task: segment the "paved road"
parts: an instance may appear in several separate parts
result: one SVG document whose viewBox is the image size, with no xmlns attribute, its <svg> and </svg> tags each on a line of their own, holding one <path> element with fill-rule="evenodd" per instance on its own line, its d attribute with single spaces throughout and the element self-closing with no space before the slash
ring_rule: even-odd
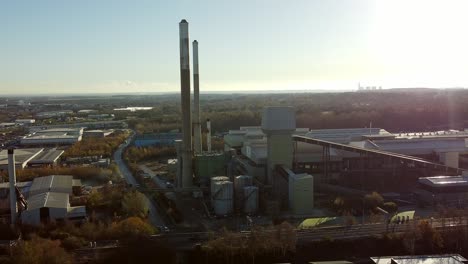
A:
<svg viewBox="0 0 468 264">
<path fill-rule="evenodd" d="M 118 150 L 114 154 L 114 160 L 118 166 L 122 176 L 128 184 L 134 186 L 138 183 L 130 171 L 125 164 L 122 159 L 122 153 L 124 148 L 128 146 L 135 134 L 134 133 L 128 138 L 127 142 L 119 146 Z M 164 226 L 165 224 L 157 209 L 155 205 L 152 201 L 150 197 L 146 194 L 146 203 L 150 213 L 149 215 L 151 223 L 155 226 Z"/>
</svg>

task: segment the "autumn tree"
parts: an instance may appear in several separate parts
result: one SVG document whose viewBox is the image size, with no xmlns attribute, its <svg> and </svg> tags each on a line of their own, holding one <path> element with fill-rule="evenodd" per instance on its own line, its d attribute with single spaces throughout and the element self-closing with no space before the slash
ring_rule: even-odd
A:
<svg viewBox="0 0 468 264">
<path fill-rule="evenodd" d="M 111 230 L 114 235 L 123 238 L 132 238 L 142 236 L 146 236 L 155 234 L 156 232 L 155 228 L 146 222 L 142 219 L 138 217 L 130 217 L 117 223 L 114 223 Z"/>
<path fill-rule="evenodd" d="M 18 245 L 13 249 L 13 253 L 12 257 L 13 263 L 26 264 L 63 264 L 72 263 L 72 259 L 71 255 L 66 252 L 65 249 L 60 246 L 60 240 L 52 240 L 41 238 L 35 235 L 33 235 L 30 240 L 26 240 L 20 241 Z"/>
<path fill-rule="evenodd" d="M 148 209 L 148 207 L 146 203 L 146 198 L 143 194 L 139 192 L 134 190 L 135 191 L 128 192 L 123 196 L 122 203 L 122 210 L 125 215 L 130 216 L 134 216 L 138 217 L 143 218 L 147 215 Z"/>
</svg>

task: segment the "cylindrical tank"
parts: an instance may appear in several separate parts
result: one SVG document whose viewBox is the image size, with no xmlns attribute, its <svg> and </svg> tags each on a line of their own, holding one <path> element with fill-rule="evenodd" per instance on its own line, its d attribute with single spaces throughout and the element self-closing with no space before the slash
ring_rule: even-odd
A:
<svg viewBox="0 0 468 264">
<path fill-rule="evenodd" d="M 214 188 L 215 192 L 213 198 L 212 196 L 213 201 L 213 205 L 215 214 L 218 215 L 225 215 L 230 214 L 232 213 L 233 205 L 233 183 L 229 181 L 221 181 L 214 183 Z"/>
<path fill-rule="evenodd" d="M 243 205 L 244 197 L 244 187 L 253 185 L 252 184 L 252 177 L 245 175 L 239 175 L 234 178 L 234 189 L 235 203 L 236 209 L 242 209 Z"/>
<path fill-rule="evenodd" d="M 258 209 L 258 187 L 254 186 L 247 186 L 245 187 L 244 188 L 244 204 L 243 209 L 244 213 L 249 214 L 253 214 L 257 213 Z"/>
<path fill-rule="evenodd" d="M 210 194 L 212 198 L 216 191 L 214 190 L 215 186 L 215 183 L 225 181 L 229 181 L 229 178 L 225 176 L 219 176 L 215 177 L 212 177 L 210 181 Z"/>
</svg>

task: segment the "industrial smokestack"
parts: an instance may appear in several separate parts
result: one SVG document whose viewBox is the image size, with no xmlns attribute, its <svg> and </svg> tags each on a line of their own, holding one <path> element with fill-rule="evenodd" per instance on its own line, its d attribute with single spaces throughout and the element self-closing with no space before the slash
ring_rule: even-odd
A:
<svg viewBox="0 0 468 264">
<path fill-rule="evenodd" d="M 194 149 L 195 153 L 201 153 L 202 149 L 201 140 L 201 127 L 199 113 L 200 115 L 199 94 L 199 74 L 198 51 L 198 44 L 197 40 L 193 40 L 193 71 L 194 93 L 194 106 L 193 123 L 192 121 L 194 132 Z"/>
<path fill-rule="evenodd" d="M 192 132 L 191 128 L 190 83 L 189 51 L 189 39 L 188 22 L 184 19 L 179 23 L 180 45 L 180 64 L 181 86 L 181 101 L 182 123 L 183 123 L 182 130 L 183 137 L 182 162 L 182 187 L 190 187 L 192 184 Z"/>
<path fill-rule="evenodd" d="M 210 119 L 207 119 L 207 151 L 210 152 L 211 152 L 211 123 Z"/>
<path fill-rule="evenodd" d="M 14 149 L 8 149 L 8 162 L 9 184 L 9 192 L 11 215 L 11 223 L 12 225 L 16 223 L 18 210 L 17 207 L 16 186 L 16 177 L 15 164 Z"/>
</svg>

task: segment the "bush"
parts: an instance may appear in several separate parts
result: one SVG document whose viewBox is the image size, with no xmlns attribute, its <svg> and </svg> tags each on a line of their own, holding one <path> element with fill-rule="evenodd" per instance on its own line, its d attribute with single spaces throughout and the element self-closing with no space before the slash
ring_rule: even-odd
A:
<svg viewBox="0 0 468 264">
<path fill-rule="evenodd" d="M 83 247 L 86 243 L 86 242 L 83 238 L 79 238 L 74 236 L 70 236 L 62 240 L 62 245 L 65 249 L 70 250 L 74 250 Z"/>
<path fill-rule="evenodd" d="M 396 203 L 392 202 L 387 202 L 383 204 L 383 209 L 387 211 L 389 214 L 393 214 L 397 212 L 398 210 L 398 205 Z"/>
</svg>

